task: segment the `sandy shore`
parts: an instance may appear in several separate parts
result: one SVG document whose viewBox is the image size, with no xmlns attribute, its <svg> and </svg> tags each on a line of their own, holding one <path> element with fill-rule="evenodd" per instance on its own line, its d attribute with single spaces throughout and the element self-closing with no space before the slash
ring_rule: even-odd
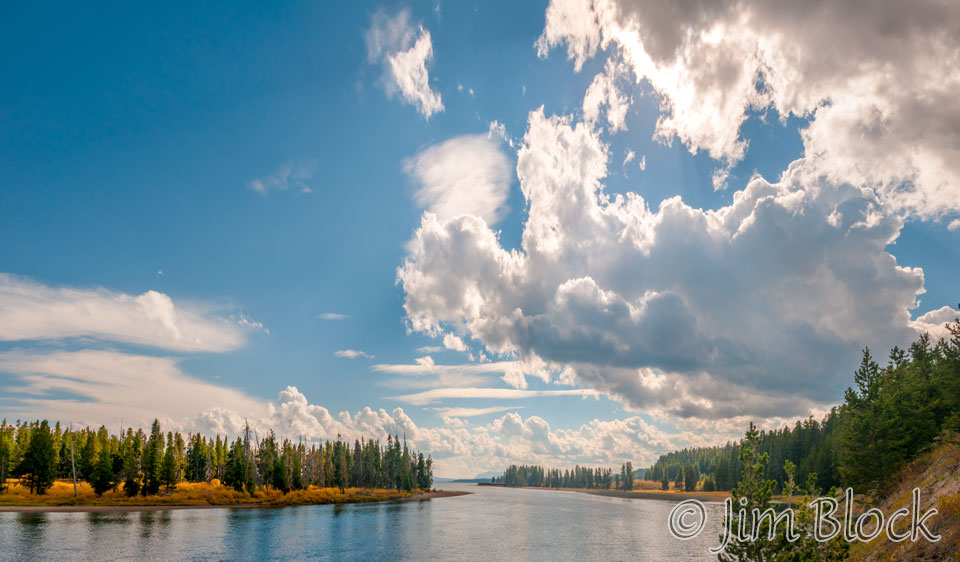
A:
<svg viewBox="0 0 960 562">
<path fill-rule="evenodd" d="M 128 512 L 144 512 L 195 509 L 274 509 L 286 507 L 298 507 L 306 505 L 331 505 L 329 504 L 314 504 L 310 503 L 287 505 L 242 503 L 238 504 L 223 504 L 215 505 L 211 504 L 189 505 L 64 505 L 60 506 L 50 505 L 16 506 L 0 505 L 0 513 L 43 513 L 78 512 L 101 513 Z M 400 498 L 389 498 L 375 501 L 353 502 L 337 502 L 341 505 L 345 503 L 366 503 L 424 501 L 436 498 L 453 497 L 471 494 L 470 492 L 437 490 L 431 492 Z"/>
</svg>

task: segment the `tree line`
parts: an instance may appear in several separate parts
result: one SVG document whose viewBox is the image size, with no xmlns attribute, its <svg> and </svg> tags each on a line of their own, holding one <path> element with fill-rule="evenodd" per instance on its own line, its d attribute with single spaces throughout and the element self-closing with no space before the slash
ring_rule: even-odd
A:
<svg viewBox="0 0 960 562">
<path fill-rule="evenodd" d="M 506 469 L 502 476 L 493 478 L 491 483 L 498 483 L 508 487 L 578 488 L 597 489 L 632 489 L 635 476 L 635 471 L 630 461 L 621 465 L 619 473 L 614 473 L 612 468 L 593 468 L 576 466 L 572 469 L 561 470 L 556 468 L 549 469 L 536 465 L 512 465 Z"/>
<path fill-rule="evenodd" d="M 946 325 L 949 336 L 934 343 L 928 334 L 923 334 L 906 349 L 894 347 L 882 366 L 865 347 L 859 368 L 854 373 L 854 385 L 845 392 L 844 403 L 834 408 L 820 421 L 811 418 L 774 431 L 759 431 L 750 446 L 758 457 L 766 454 L 762 478 L 773 482 L 774 490 L 783 490 L 788 482 L 786 463 L 794 467 L 796 481 L 804 482 L 812 476 L 816 487 L 822 489 L 850 486 L 859 491 L 882 487 L 889 478 L 926 448 L 937 441 L 944 432 L 960 431 L 960 318 Z M 743 442 L 736 442 L 717 447 L 689 448 L 663 455 L 643 474 L 647 480 L 659 481 L 665 490 L 672 481 L 678 489 L 733 490 L 745 466 L 740 454 Z"/>
<path fill-rule="evenodd" d="M 340 439 L 309 445 L 277 437 L 272 430 L 261 439 L 247 424 L 242 434 L 232 441 L 218 434 L 212 439 L 198 433 L 162 432 L 158 420 L 154 421 L 149 433 L 131 428 L 114 436 L 103 426 L 98 429 L 64 430 L 58 421 L 52 428 L 47 420 L 11 423 L 0 422 L 0 492 L 4 491 L 8 477 L 20 478 L 32 493 L 44 494 L 57 478 L 87 481 L 98 495 L 121 488 L 129 496 L 158 494 L 162 488 L 171 489 L 181 482 L 209 482 L 216 479 L 238 491 L 253 494 L 266 486 L 286 492 L 312 486 L 345 488 L 350 487 L 410 490 L 432 488 L 432 459 L 410 449 L 396 436 L 388 436 L 385 444 L 373 439 L 355 440 L 352 446 Z"/>
</svg>

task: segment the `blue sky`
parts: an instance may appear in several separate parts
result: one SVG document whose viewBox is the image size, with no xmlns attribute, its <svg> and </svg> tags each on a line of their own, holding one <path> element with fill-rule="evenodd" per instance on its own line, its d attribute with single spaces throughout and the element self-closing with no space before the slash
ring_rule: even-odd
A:
<svg viewBox="0 0 960 562">
<path fill-rule="evenodd" d="M 918 328 L 909 321 L 956 306 L 960 251 L 956 189 L 948 165 L 946 191 L 903 162 L 894 182 L 868 161 L 853 174 L 845 160 L 804 156 L 840 153 L 800 134 L 828 122 L 830 103 L 797 108 L 774 96 L 731 117 L 707 104 L 682 105 L 683 86 L 643 71 L 623 40 L 583 44 L 579 30 L 550 25 L 545 2 L 383 4 L 295 2 L 176 6 L 11 6 L 1 25 L 0 120 L 0 272 L 4 272 L 0 317 L 7 326 L 0 338 L 0 406 L 11 417 L 78 417 L 88 423 L 113 423 L 125 414 L 108 404 L 126 397 L 55 382 L 63 378 L 84 380 L 84 372 L 46 365 L 45 356 L 94 351 L 105 370 L 126 356 L 159 360 L 174 386 L 185 381 L 213 384 L 208 398 L 175 407 L 158 401 L 134 410 L 189 429 L 230 431 L 230 417 L 196 421 L 202 410 L 262 404 L 264 422 L 320 439 L 334 434 L 317 406 L 337 417 L 344 432 L 408 431 L 441 459 L 448 474 L 478 472 L 511 460 L 604 463 L 637 451 L 644 463 L 660 450 L 735 436 L 746 417 L 775 417 L 750 403 L 704 411 L 698 402 L 645 390 L 644 376 L 684 379 L 706 398 L 722 384 L 761 386 L 760 394 L 802 404 L 785 418 L 800 417 L 840 400 L 852 369 L 851 353 L 864 345 L 905 344 Z M 719 339 L 724 325 L 777 326 L 767 302 L 699 314 L 693 294 L 719 294 L 744 271 L 779 279 L 775 285 L 757 282 L 761 295 L 784 290 L 786 276 L 823 280 L 823 261 L 798 259 L 795 273 L 763 265 L 788 243 L 736 248 L 721 259 L 756 259 L 713 271 L 712 259 L 685 256 L 684 229 L 657 232 L 656 245 L 676 237 L 677 258 L 627 264 L 616 255 L 562 259 L 543 277 L 525 264 L 520 299 L 500 311 L 490 304 L 510 282 L 475 279 L 484 300 L 475 319 L 443 304 L 409 304 L 426 295 L 398 267 L 445 286 L 483 272 L 451 269 L 427 249 L 410 249 L 434 200 L 417 198 L 428 182 L 413 171 L 418 154 L 469 134 L 510 172 L 506 183 L 489 180 L 475 154 L 443 154 L 480 175 L 483 184 L 451 193 L 453 198 L 488 194 L 506 206 L 495 221 L 483 216 L 504 252 L 526 253 L 523 238 L 531 207 L 516 171 L 522 146 L 530 158 L 540 149 L 532 114 L 544 114 L 543 135 L 579 130 L 604 146 L 604 194 L 639 194 L 653 213 L 675 195 L 696 212 L 727 209 L 752 181 L 810 189 L 808 176 L 778 183 L 792 161 L 812 162 L 822 192 L 876 187 L 875 199 L 844 194 L 846 205 L 866 205 L 888 228 L 853 253 L 872 252 L 863 263 L 828 275 L 853 287 L 864 274 L 863 293 L 841 319 L 799 319 L 783 331 L 838 362 L 810 369 L 818 391 L 802 392 L 771 375 L 768 366 L 791 357 L 767 345 Z M 604 320 L 612 308 L 562 316 L 597 330 L 578 335 L 536 314 L 524 320 L 528 335 L 509 325 L 510 309 L 532 310 L 564 282 L 586 278 L 638 308 L 660 300 L 673 323 L 652 315 L 653 327 Z M 511 383 L 497 372 L 462 381 L 396 374 L 428 355 L 435 365 L 482 365 L 481 351 L 490 362 L 520 360 L 525 378 Z M 438 96 L 443 109 L 430 112 L 407 95 L 388 61 L 425 36 L 432 52 L 423 62 L 428 78 L 416 93 Z M 658 354 L 650 336 L 684 342 L 669 332 L 694 326 L 727 363 Z M 423 403 L 395 398 L 429 389 L 458 387 L 571 392 L 514 399 L 453 397 Z M 585 118 L 584 95 L 597 76 L 609 76 L 627 111 L 619 128 L 602 103 L 594 120 Z M 118 306 L 116 314 L 84 313 L 66 330 L 57 305 L 78 307 L 76 291 Z M 131 319 L 145 331 L 115 320 L 148 290 L 169 297 L 175 320 L 139 307 Z M 154 334 L 171 329 L 221 331 L 224 344 L 186 346 Z M 563 445 L 564 429 L 586 438 L 584 428 L 636 438 L 588 451 L 580 442 Z M 595 334 L 622 339 L 623 359 L 597 360 L 589 350 Z M 844 255 L 847 235 L 834 239 L 812 238 L 811 256 Z M 601 241 L 603 235 L 578 223 L 563 240 Z M 742 154 L 716 138 L 712 126 L 750 144 Z M 923 269 L 923 282 L 884 261 L 888 252 L 902 266 Z M 457 335 L 469 350 L 441 349 L 444 334 Z M 892 325 L 874 338 L 861 329 L 879 318 Z M 855 313 L 870 308 L 872 297 L 888 304 L 870 320 Z M 843 100 L 847 90 L 836 90 L 808 93 L 815 99 Z M 676 127 L 653 136 L 672 104 Z M 774 232 L 806 249 L 796 231 L 780 226 Z M 377 29 L 384 31 L 383 53 L 372 52 L 370 38 Z M 898 182 L 917 196 L 904 203 L 889 186 Z M 285 403 L 307 407 L 289 419 L 277 413 Z M 816 201 L 805 214 L 836 208 L 842 203 Z M 529 185 L 551 182 L 531 167 Z M 724 187 L 714 188 L 717 170 L 729 172 Z M 302 393 L 287 400 L 276 397 L 289 386 Z M 452 217 L 440 216 L 442 227 L 456 233 Z M 488 414 L 435 408 L 490 408 Z M 24 317 L 49 319 L 28 330 Z M 722 123 L 701 119 L 700 111 L 727 119 Z M 598 37 L 613 33 L 597 18 Z M 654 60 L 658 69 L 677 62 L 667 58 Z M 660 298 L 673 288 L 679 303 Z M 531 375 L 539 359 L 546 374 Z"/>
</svg>

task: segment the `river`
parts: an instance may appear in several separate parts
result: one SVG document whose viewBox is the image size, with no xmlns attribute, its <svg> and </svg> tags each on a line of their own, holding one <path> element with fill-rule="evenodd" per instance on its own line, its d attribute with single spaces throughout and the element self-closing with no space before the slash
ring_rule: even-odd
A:
<svg viewBox="0 0 960 562">
<path fill-rule="evenodd" d="M 85 513 L 0 513 L 0 559 L 7 560 L 399 560 L 440 560 L 463 561 L 486 560 L 595 560 L 684 561 L 717 560 L 706 549 L 715 544 L 721 527 L 722 504 L 707 504 L 708 519 L 704 531 L 695 539 L 680 542 L 667 532 L 667 516 L 675 504 L 669 501 L 610 498 L 575 492 L 484 487 L 466 484 L 444 483 L 437 487 L 470 491 L 471 495 L 416 502 L 291 507 L 274 509 L 201 509 L 141 512 Z"/>
</svg>

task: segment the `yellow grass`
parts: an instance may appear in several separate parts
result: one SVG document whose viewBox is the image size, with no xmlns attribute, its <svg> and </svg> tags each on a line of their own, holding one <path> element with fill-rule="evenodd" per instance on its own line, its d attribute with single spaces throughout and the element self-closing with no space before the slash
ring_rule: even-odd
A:
<svg viewBox="0 0 960 562">
<path fill-rule="evenodd" d="M 28 489 L 15 480 L 10 480 L 6 491 L 0 495 L 0 506 L 165 506 L 222 505 L 235 505 L 248 504 L 270 506 L 365 502 L 404 498 L 412 496 L 413 492 L 401 492 L 396 490 L 348 488 L 342 493 L 338 488 L 320 488 L 312 485 L 306 490 L 299 490 L 284 494 L 279 490 L 268 488 L 251 495 L 236 491 L 231 487 L 224 486 L 215 480 L 210 483 L 181 483 L 171 490 L 162 489 L 159 495 L 127 497 L 120 484 L 116 491 L 108 491 L 98 498 L 88 483 L 78 483 L 78 497 L 74 498 L 74 488 L 71 480 L 58 480 L 44 495 L 30 494 Z"/>
</svg>

